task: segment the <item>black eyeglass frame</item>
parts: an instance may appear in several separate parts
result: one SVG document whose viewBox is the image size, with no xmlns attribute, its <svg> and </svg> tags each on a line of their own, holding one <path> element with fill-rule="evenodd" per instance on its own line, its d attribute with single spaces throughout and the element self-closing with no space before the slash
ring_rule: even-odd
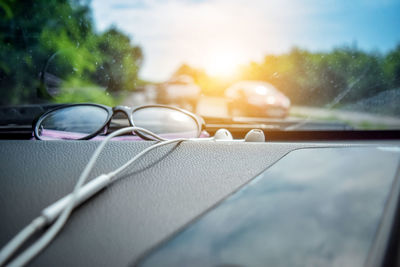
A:
<svg viewBox="0 0 400 267">
<path fill-rule="evenodd" d="M 75 104 L 68 104 L 59 106 L 47 111 L 40 116 L 38 120 L 34 124 L 34 137 L 39 140 L 43 140 L 39 134 L 39 127 L 44 119 L 51 113 L 57 110 L 71 107 L 80 106 L 93 106 L 101 108 L 105 110 L 108 114 L 106 119 L 102 126 L 96 131 L 82 138 L 74 139 L 72 140 L 88 140 L 98 135 L 104 131 L 104 129 L 108 128 L 113 117 L 116 113 L 120 112 L 126 115 L 128 119 L 130 126 L 135 126 L 134 122 L 132 118 L 132 114 L 136 111 L 146 108 L 157 107 L 170 109 L 182 112 L 192 118 L 197 124 L 198 128 L 197 137 L 201 136 L 201 132 L 205 129 L 205 122 L 201 117 L 194 114 L 186 110 L 176 107 L 167 105 L 157 104 L 145 105 L 134 108 L 126 106 L 120 106 L 110 107 L 105 105 L 92 103 L 79 103 Z M 140 137 L 145 140 L 156 140 L 144 135 L 137 131 L 134 131 L 136 135 Z"/>
</svg>

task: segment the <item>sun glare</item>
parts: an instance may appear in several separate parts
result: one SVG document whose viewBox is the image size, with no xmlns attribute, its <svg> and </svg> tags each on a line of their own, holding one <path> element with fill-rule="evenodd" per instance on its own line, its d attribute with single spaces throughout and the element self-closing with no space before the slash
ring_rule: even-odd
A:
<svg viewBox="0 0 400 267">
<path fill-rule="evenodd" d="M 232 51 L 218 51 L 220 52 L 211 53 L 206 63 L 205 68 L 206 71 L 209 75 L 216 76 L 228 77 L 234 75 L 237 70 L 239 63 L 239 55 L 236 53 Z"/>
</svg>

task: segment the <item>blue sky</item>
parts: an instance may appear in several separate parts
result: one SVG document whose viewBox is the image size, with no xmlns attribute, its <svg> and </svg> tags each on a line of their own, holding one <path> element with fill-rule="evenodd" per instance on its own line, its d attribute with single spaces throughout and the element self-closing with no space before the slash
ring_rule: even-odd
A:
<svg viewBox="0 0 400 267">
<path fill-rule="evenodd" d="M 158 81 L 166 80 L 181 64 L 185 63 L 211 71 L 224 59 L 225 65 L 218 65 L 226 68 L 251 61 L 260 61 L 266 54 L 273 53 L 277 54 L 289 51 L 291 47 L 296 46 L 314 51 L 326 51 L 338 46 L 355 44 L 364 50 L 386 52 L 400 43 L 400 0 L 307 0 L 303 1 L 293 0 L 136 0 L 92 0 L 93 13 L 97 29 L 102 31 L 113 25 L 129 35 L 135 43 L 143 48 L 145 59 L 140 74 L 142 78 Z"/>
</svg>

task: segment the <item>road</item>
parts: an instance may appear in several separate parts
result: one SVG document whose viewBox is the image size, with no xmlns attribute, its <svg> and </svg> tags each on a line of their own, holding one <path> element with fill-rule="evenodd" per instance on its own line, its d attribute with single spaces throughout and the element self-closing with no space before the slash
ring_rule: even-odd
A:
<svg viewBox="0 0 400 267">
<path fill-rule="evenodd" d="M 394 128 L 400 128 L 400 119 L 394 117 L 384 116 L 362 112 L 351 111 L 343 110 L 333 110 L 320 108 L 308 107 L 293 106 L 290 111 L 291 117 L 300 117 L 312 119 L 316 120 L 333 121 L 340 121 L 348 123 L 353 126 L 357 126 L 363 128 L 381 128 L 385 129 Z"/>
<path fill-rule="evenodd" d="M 344 122 L 356 128 L 371 129 L 377 128 L 381 129 L 400 128 L 400 119 L 398 118 L 358 112 L 339 110 L 331 110 L 322 108 L 295 106 L 291 106 L 290 115 L 286 120 L 294 120 L 298 119 L 313 120 L 335 122 L 335 121 Z M 215 116 L 220 117 L 228 117 L 227 104 L 224 98 L 217 97 L 200 96 L 198 103 L 196 113 L 202 116 L 207 117 Z M 133 106 L 137 106 L 154 103 L 154 98 L 150 97 L 144 93 L 138 92 L 130 95 L 123 103 L 124 105 Z"/>
<path fill-rule="evenodd" d="M 199 99 L 196 111 L 194 112 L 202 116 L 216 116 L 227 117 L 228 115 L 226 101 L 222 98 L 201 96 Z M 123 101 L 122 105 L 131 106 L 137 106 L 149 104 L 155 104 L 155 100 L 148 97 L 146 93 L 140 92 L 136 92 L 131 94 Z"/>
</svg>

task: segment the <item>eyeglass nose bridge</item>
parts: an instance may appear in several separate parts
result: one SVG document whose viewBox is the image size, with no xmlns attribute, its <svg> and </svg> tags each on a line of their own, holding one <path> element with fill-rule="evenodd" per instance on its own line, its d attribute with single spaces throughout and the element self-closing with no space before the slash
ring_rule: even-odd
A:
<svg viewBox="0 0 400 267">
<path fill-rule="evenodd" d="M 120 105 L 122 106 L 117 106 L 113 107 L 113 115 L 118 112 L 121 112 L 125 114 L 126 115 L 131 126 L 134 126 L 134 121 L 133 123 L 132 116 L 133 108 L 126 106 L 124 106 Z"/>
</svg>

